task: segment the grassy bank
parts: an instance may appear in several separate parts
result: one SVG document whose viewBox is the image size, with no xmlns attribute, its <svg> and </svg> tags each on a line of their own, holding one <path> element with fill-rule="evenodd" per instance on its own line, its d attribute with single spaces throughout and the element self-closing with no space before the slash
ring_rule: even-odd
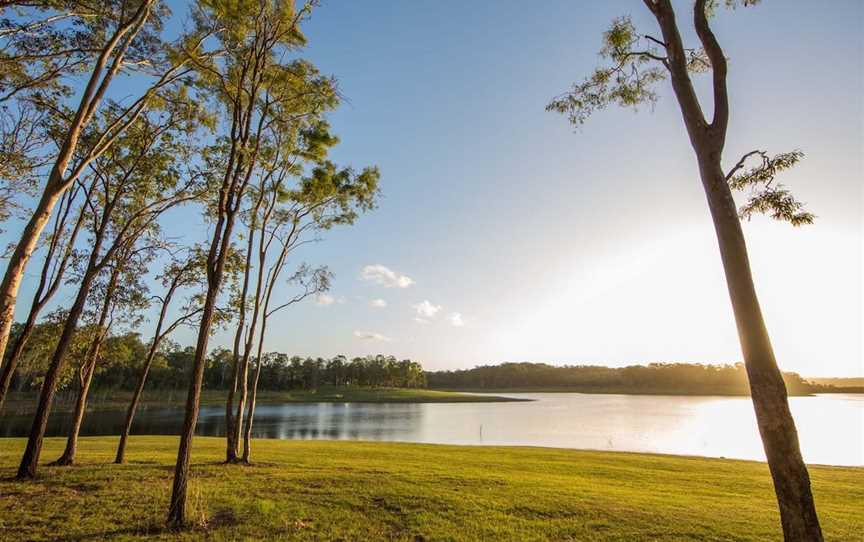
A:
<svg viewBox="0 0 864 542">
<path fill-rule="evenodd" d="M 257 395 L 259 404 L 288 403 L 337 402 L 381 403 L 453 403 L 476 402 L 504 402 L 521 400 L 491 395 L 473 395 L 468 393 L 421 389 L 393 388 L 323 388 L 316 390 L 297 390 L 278 392 L 262 390 Z M 133 392 L 124 390 L 96 390 L 91 392 L 87 407 L 92 410 L 115 409 L 125 409 L 128 405 Z M 153 390 L 144 393 L 142 408 L 155 407 L 184 406 L 186 398 L 186 390 Z M 35 408 L 37 396 L 35 392 L 11 392 L 4 406 L 4 411 L 22 414 L 32 412 Z M 74 407 L 76 390 L 58 393 L 55 402 L 55 409 L 62 411 L 71 411 Z M 227 391 L 219 390 L 204 390 L 202 397 L 202 404 L 224 404 L 227 397 Z"/>
<path fill-rule="evenodd" d="M 478 447 L 315 441 L 255 441 L 255 466 L 222 466 L 223 440 L 195 438 L 190 501 L 195 527 L 179 533 L 162 530 L 177 443 L 174 437 L 132 437 L 127 466 L 111 465 L 116 438 L 83 438 L 80 447 L 80 464 L 72 468 L 44 467 L 38 481 L 21 483 L 10 480 L 24 445 L 24 439 L 0 439 L 0 539 L 13 534 L 19 540 L 129 540 L 147 538 L 170 540 L 244 540 L 248 539 L 331 540 L 692 540 L 711 541 L 780 540 L 779 521 L 767 467 L 762 463 L 667 456 L 528 448 Z M 827 540 L 844 541 L 859 540 L 864 528 L 860 507 L 864 499 L 864 469 L 812 467 L 813 488 Z M 62 450 L 62 439 L 47 439 L 43 456 L 52 459 Z"/>
</svg>

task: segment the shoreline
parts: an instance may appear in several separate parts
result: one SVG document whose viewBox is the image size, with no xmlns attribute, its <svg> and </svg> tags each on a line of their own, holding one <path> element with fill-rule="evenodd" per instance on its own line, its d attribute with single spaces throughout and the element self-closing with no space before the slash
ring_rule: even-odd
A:
<svg viewBox="0 0 864 542">
<path fill-rule="evenodd" d="M 588 395 L 621 395 L 644 396 L 710 397 L 750 397 L 750 392 L 725 392 L 721 391 L 705 392 L 691 392 L 676 390 L 635 390 L 613 389 L 593 390 L 566 388 L 536 388 L 526 387 L 524 388 L 491 388 L 487 389 L 479 388 L 435 388 L 435 390 L 455 393 L 478 394 L 512 394 L 535 393 L 570 393 Z M 842 394 L 864 394 L 864 388 L 856 389 L 821 390 L 809 393 L 789 393 L 787 397 L 811 397 L 823 394 L 831 395 Z"/>
<path fill-rule="evenodd" d="M 353 388 L 349 389 L 332 389 L 275 391 L 263 390 L 258 392 L 257 404 L 275 404 L 356 403 L 375 404 L 434 403 L 476 403 L 527 402 L 532 400 L 495 395 L 423 389 L 393 388 Z M 127 390 L 92 390 L 88 401 L 87 412 L 126 409 L 133 393 Z M 144 393 L 139 409 L 180 406 L 185 404 L 186 390 L 156 390 Z M 27 415 L 34 411 L 38 394 L 34 392 L 10 392 L 0 415 L 5 414 Z M 61 412 L 71 411 L 74 407 L 77 390 L 58 391 L 52 411 Z M 203 390 L 200 406 L 224 404 L 227 398 L 227 390 Z"/>
</svg>

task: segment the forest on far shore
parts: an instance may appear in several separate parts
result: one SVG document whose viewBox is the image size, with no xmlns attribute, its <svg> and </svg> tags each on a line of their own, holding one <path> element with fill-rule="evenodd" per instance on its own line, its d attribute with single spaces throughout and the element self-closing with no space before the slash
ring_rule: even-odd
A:
<svg viewBox="0 0 864 542">
<path fill-rule="evenodd" d="M 357 357 L 336 356 L 326 359 L 299 356 L 276 352 L 262 353 L 261 368 L 261 389 L 270 391 L 313 390 L 325 388 L 421 388 L 473 391 L 540 391 L 544 390 L 607 393 L 694 395 L 750 395 L 744 364 L 711 365 L 687 363 L 656 363 L 615 368 L 595 365 L 556 365 L 526 362 L 476 366 L 470 369 L 447 371 L 427 371 L 419 361 L 380 355 Z M 148 343 L 139 333 L 110 334 L 105 340 L 93 380 L 93 389 L 102 392 L 134 390 L 139 372 L 147 357 Z M 57 341 L 57 324 L 50 320 L 35 327 L 32 340 L 24 351 L 11 384 L 11 390 L 28 393 L 39 389 L 48 359 L 47 352 Z M 166 340 L 153 358 L 147 386 L 148 390 L 172 390 L 186 388 L 194 356 L 194 348 Z M 205 389 L 226 390 L 230 387 L 233 352 L 224 348 L 216 348 L 207 356 L 204 371 Z M 861 391 L 842 382 L 808 380 L 795 373 L 783 373 L 789 395 L 805 395 L 815 393 Z M 74 361 L 85 356 L 93 328 L 84 326 L 75 336 L 69 355 Z M 79 361 L 67 367 L 60 378 L 59 390 L 77 390 Z M 20 324 L 13 326 L 13 338 L 20 330 Z"/>
<path fill-rule="evenodd" d="M 655 363 L 617 368 L 593 365 L 571 365 L 557 366 L 544 363 L 521 362 L 478 366 L 471 369 L 461 370 L 426 372 L 428 387 L 438 389 L 467 390 L 553 390 L 595 393 L 634 393 L 700 395 L 750 395 L 748 380 L 744 364 L 709 365 L 686 363 Z M 789 395 L 849 391 L 843 388 L 808 381 L 796 373 L 782 373 Z"/>
</svg>

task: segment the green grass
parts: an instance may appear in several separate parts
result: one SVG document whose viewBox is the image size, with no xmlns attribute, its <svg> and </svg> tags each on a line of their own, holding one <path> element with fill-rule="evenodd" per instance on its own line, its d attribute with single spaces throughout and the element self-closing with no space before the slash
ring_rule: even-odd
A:
<svg viewBox="0 0 864 542">
<path fill-rule="evenodd" d="M 468 540 L 711 541 L 780 540 L 779 519 L 765 463 L 668 456 L 530 448 L 456 446 L 320 441 L 254 441 L 254 466 L 222 465 L 223 439 L 195 438 L 190 492 L 191 528 L 181 532 L 162 530 L 178 440 L 173 437 L 132 437 L 128 465 L 111 465 L 116 438 L 82 438 L 79 452 L 80 464 L 73 467 L 42 467 L 38 480 L 20 483 L 11 479 L 25 440 L 0 438 L 0 538 L 22 540 L 124 540 L 149 538 L 167 540 Z M 811 467 L 813 488 L 827 541 L 859 541 L 864 530 L 864 468 Z M 43 457 L 50 460 L 61 452 L 63 439 L 46 439 Z"/>
<path fill-rule="evenodd" d="M 270 391 L 262 390 L 257 394 L 258 404 L 277 403 L 348 402 L 371 403 L 454 403 L 477 402 L 508 402 L 525 400 L 488 395 L 474 395 L 469 393 L 422 389 L 394 388 L 337 388 L 333 387 L 314 390 Z M 88 410 L 126 409 L 132 396 L 132 391 L 120 390 L 95 390 L 90 393 L 88 401 Z M 186 390 L 149 390 L 144 394 L 142 407 L 184 406 L 186 398 Z M 2 410 L 19 414 L 27 414 L 34 411 L 37 399 L 37 391 L 31 392 L 11 392 Z M 77 390 L 70 390 L 58 394 L 54 403 L 54 410 L 63 411 L 73 411 Z M 227 390 L 205 390 L 202 395 L 201 404 L 224 404 L 227 397 Z"/>
</svg>

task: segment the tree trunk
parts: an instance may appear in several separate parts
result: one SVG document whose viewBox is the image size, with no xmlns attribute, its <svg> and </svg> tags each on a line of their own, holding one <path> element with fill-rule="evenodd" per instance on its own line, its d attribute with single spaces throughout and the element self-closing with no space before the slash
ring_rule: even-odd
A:
<svg viewBox="0 0 864 542">
<path fill-rule="evenodd" d="M 232 385 L 229 389 L 226 404 L 226 463 L 233 463 L 238 461 L 237 455 L 239 438 L 234 435 L 239 435 L 240 418 L 234 419 L 234 399 L 240 383 L 240 346 L 242 338 L 242 332 L 245 320 L 245 301 L 248 289 L 249 269 L 249 257 L 247 252 L 247 259 L 244 274 L 244 279 L 239 310 L 239 318 L 235 335 L 232 354 Z M 235 426 L 239 427 L 235 433 Z"/>
<path fill-rule="evenodd" d="M 256 368 L 253 380 L 252 390 L 249 399 L 249 405 L 246 422 L 244 429 L 244 446 L 242 459 L 243 463 L 249 464 L 251 461 L 251 447 L 252 429 L 256 404 L 257 394 L 257 390 L 261 367 L 260 360 L 256 364 Z"/>
<path fill-rule="evenodd" d="M 243 424 L 244 408 L 248 399 L 248 385 L 249 357 L 247 352 L 241 358 L 238 371 L 238 391 L 239 395 L 237 398 L 236 412 L 233 418 L 234 422 L 231 429 L 233 433 L 231 437 L 234 448 L 234 461 L 237 461 L 236 451 L 239 445 Z"/>
<path fill-rule="evenodd" d="M 52 237 L 43 263 L 38 286 L 34 294 L 26 320 L 21 332 L 13 345 L 7 362 L 0 372 L 0 410 L 2 410 L 11 382 L 18 364 L 35 326 L 39 315 L 47 303 L 59 289 L 79 231 L 86 214 L 84 205 L 64 246 L 64 251 L 59 260 L 55 260 L 55 254 L 59 246 L 58 242 L 64 231 L 69 211 L 78 191 L 73 191 L 68 197 L 67 204 L 64 209 L 61 201 Z M 56 267 L 53 277 L 51 269 L 56 262 Z"/>
<path fill-rule="evenodd" d="M 0 412 L 2 410 L 18 363 L 31 334 L 35 326 L 35 319 L 28 316 L 28 320 L 25 323 L 20 335 L 19 334 L 12 346 L 12 349 L 8 360 L 0 372 Z"/>
<path fill-rule="evenodd" d="M 267 321 L 266 304 L 269 304 L 269 294 L 265 303 L 265 313 L 262 319 L 261 330 L 258 343 L 256 365 L 251 394 L 249 401 L 248 413 L 244 433 L 244 439 L 243 462 L 249 464 L 251 460 L 251 448 L 252 428 L 257 397 L 257 391 L 261 369 L 263 343 L 265 336 Z"/>
<path fill-rule="evenodd" d="M 89 391 L 95 371 L 97 357 L 98 357 L 99 346 L 97 344 L 88 358 L 83 377 L 80 382 L 79 392 L 77 398 L 73 421 L 63 454 L 52 464 L 58 466 L 68 466 L 73 464 L 77 450 L 78 437 L 86 409 L 86 404 Z M 100 344 L 101 340 L 96 339 Z"/>
<path fill-rule="evenodd" d="M 96 335 L 91 343 L 84 361 L 84 373 L 76 402 L 76 406 L 73 423 L 69 434 L 64 452 L 60 458 L 53 463 L 57 466 L 70 465 L 74 463 L 80 430 L 86 410 L 86 403 L 102 344 L 107 336 L 110 325 L 106 326 L 120 272 L 120 266 L 115 266 L 112 270 L 105 294 L 96 328 Z"/>
<path fill-rule="evenodd" d="M 168 523 L 177 526 L 185 525 L 185 511 L 192 442 L 199 412 L 199 407 L 208 342 L 219 288 L 218 284 L 208 289 L 199 330 L 189 390 L 187 396 L 184 424 L 181 433 L 177 459 L 174 475 L 171 500 L 169 506 Z"/>
<path fill-rule="evenodd" d="M 735 203 L 721 164 L 728 126 L 729 104 L 726 81 L 727 73 L 726 57 L 709 26 L 705 0 L 696 0 L 694 12 L 694 24 L 698 37 L 711 61 L 714 97 L 714 115 L 710 124 L 706 121 L 688 73 L 686 55 L 670 0 L 646 2 L 660 24 L 667 53 L 672 86 L 699 166 L 701 179 L 713 221 L 736 323 L 758 425 L 777 498 L 785 540 L 821 542 L 822 536 L 810 487 L 809 475 L 800 452 L 796 428 L 788 404 L 787 391 L 774 355 L 753 282 L 746 245 Z"/>
<path fill-rule="evenodd" d="M 125 462 L 125 452 L 128 439 L 135 414 L 145 387 L 146 382 L 158 345 L 155 337 L 149 351 L 136 388 L 127 411 L 124 425 L 118 446 L 115 459 L 115 464 L 121 464 Z M 159 330 L 157 327 L 157 335 Z"/>
<path fill-rule="evenodd" d="M 167 519 L 168 524 L 177 527 L 184 526 L 186 519 L 186 505 L 192 442 L 199 412 L 200 401 L 208 343 L 217 300 L 221 286 L 225 260 L 228 253 L 236 210 L 229 209 L 218 219 L 208 255 L 207 269 L 208 285 L 197 340 L 185 411 L 184 424 L 181 433 L 172 487 L 172 492 Z"/>
<path fill-rule="evenodd" d="M 44 229 L 50 218 L 53 209 L 62 194 L 62 190 L 51 190 L 52 186 L 50 180 L 30 219 L 22 232 L 21 237 L 10 258 L 0 288 L 0 353 L 5 352 L 14 318 L 15 308 L 17 297 L 24 271 Z"/>
<path fill-rule="evenodd" d="M 17 479 L 30 479 L 36 476 L 39 458 L 49 415 L 59 378 L 66 359 L 66 354 L 70 345 L 92 284 L 97 272 L 89 268 L 83 278 L 74 303 L 71 308 L 49 366 L 44 378 L 40 393 L 39 401 L 32 425 L 26 448 L 21 460 L 17 474 Z M 99 245 L 98 240 L 92 254 L 98 253 Z"/>
<path fill-rule="evenodd" d="M 249 231 L 244 271 L 244 278 L 241 293 L 239 312 L 239 319 L 234 339 L 232 360 L 233 374 L 233 380 L 226 403 L 226 463 L 233 463 L 238 461 L 237 455 L 243 419 L 243 407 L 246 400 L 248 385 L 248 366 L 250 346 L 254 333 L 260 295 L 261 269 L 259 268 L 256 290 L 255 314 L 247 332 L 250 336 L 243 342 L 242 337 L 246 314 L 246 300 L 248 293 L 250 278 L 252 252 L 254 245 L 257 217 L 264 199 L 263 184 L 252 211 L 252 220 Z M 232 413 L 234 399 L 238 390 L 241 394 L 237 404 L 237 411 L 236 416 Z M 239 361 L 239 350 L 242 341 L 244 350 L 242 361 Z M 263 241 L 264 232 L 262 230 L 261 239 Z"/>
<path fill-rule="evenodd" d="M 785 540 L 821 542 L 823 538 L 811 490 L 808 471 L 801 455 L 796 427 L 788 405 L 787 391 L 775 357 L 753 283 L 746 245 L 736 207 L 718 157 L 709 155 L 700 157 L 700 171 L 714 224 L 750 386 L 752 400 L 779 507 Z"/>
</svg>

